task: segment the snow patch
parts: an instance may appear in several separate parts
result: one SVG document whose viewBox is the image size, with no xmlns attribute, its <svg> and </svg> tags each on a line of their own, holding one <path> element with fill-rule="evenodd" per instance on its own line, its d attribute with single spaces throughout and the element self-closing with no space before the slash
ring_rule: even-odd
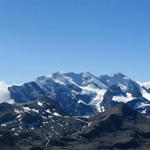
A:
<svg viewBox="0 0 150 150">
<path fill-rule="evenodd" d="M 55 112 L 51 114 L 55 115 L 53 116 L 62 116 L 56 112 Z"/>
<path fill-rule="evenodd" d="M 88 105 L 86 103 L 81 100 L 78 100 L 78 104 L 82 103 L 83 104 Z"/>
<path fill-rule="evenodd" d="M 91 105 L 95 106 L 98 111 L 101 112 L 100 103 L 102 102 L 105 92 L 106 94 L 107 89 L 101 89 L 95 88 L 91 86 L 82 87 L 80 85 L 80 89 L 81 88 L 85 91 L 83 91 L 84 93 L 88 92 L 92 92 L 97 94 L 96 95 L 90 103 L 89 105 Z"/>
<path fill-rule="evenodd" d="M 39 113 L 39 110 L 34 109 L 30 109 L 34 112 L 37 113 Z"/>
<path fill-rule="evenodd" d="M 138 108 L 150 107 L 150 104 L 145 103 L 142 102 L 137 104 L 138 105 L 137 109 Z"/>
<path fill-rule="evenodd" d="M 145 99 L 150 100 L 150 93 L 149 93 L 144 89 L 141 90 L 141 91 L 144 98 L 147 98 Z"/>
<path fill-rule="evenodd" d="M 123 91 L 127 91 L 128 87 L 126 85 L 119 83 L 118 85 L 121 89 Z"/>
<path fill-rule="evenodd" d="M 46 110 L 47 113 L 51 113 L 49 109 Z"/>
<path fill-rule="evenodd" d="M 55 82 L 63 85 L 67 85 L 62 81 L 57 79 L 53 79 Z"/>
<path fill-rule="evenodd" d="M 28 107 L 23 107 L 24 111 L 27 112 L 31 111 L 32 110 Z"/>
<path fill-rule="evenodd" d="M 145 109 L 141 111 L 141 113 L 146 114 L 146 109 Z"/>
<path fill-rule="evenodd" d="M 129 80 L 129 78 L 125 76 L 126 77 L 122 77 L 124 78 L 122 79 Z"/>
<path fill-rule="evenodd" d="M 17 109 L 14 109 L 15 113 L 19 113 L 21 112 Z"/>
<path fill-rule="evenodd" d="M 18 115 L 16 118 L 19 119 L 17 118 L 21 118 L 21 115 Z"/>
<path fill-rule="evenodd" d="M 111 100 L 118 102 L 122 102 L 127 103 L 127 102 L 132 100 L 136 98 L 134 97 L 133 97 L 131 93 L 126 93 L 126 96 L 113 96 L 113 99 Z"/>
<path fill-rule="evenodd" d="M 7 123 L 3 123 L 2 122 L 1 127 L 6 127 Z"/>
<path fill-rule="evenodd" d="M 37 104 L 42 107 L 43 105 L 43 103 L 39 102 Z"/>
</svg>

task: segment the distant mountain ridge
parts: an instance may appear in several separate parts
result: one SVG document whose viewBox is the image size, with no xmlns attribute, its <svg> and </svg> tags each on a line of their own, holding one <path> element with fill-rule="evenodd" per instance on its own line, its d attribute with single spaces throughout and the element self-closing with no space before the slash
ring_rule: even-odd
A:
<svg viewBox="0 0 150 150">
<path fill-rule="evenodd" d="M 110 75 L 104 75 L 97 77 L 88 72 L 81 73 L 79 74 L 71 72 L 69 73 L 57 72 L 50 75 L 38 77 L 35 81 L 29 82 L 18 86 L 16 85 L 8 87 L 8 90 L 10 95 L 10 99 L 17 103 L 22 103 L 27 102 L 34 101 L 41 97 L 48 97 L 56 102 L 68 113 L 72 115 L 79 116 L 87 116 L 92 115 L 98 112 L 102 112 L 114 106 L 119 102 L 123 102 L 128 104 L 133 108 L 145 114 L 150 115 L 150 89 L 149 83 L 145 84 L 141 84 L 137 82 L 132 80 L 126 76 L 121 73 L 114 74 Z"/>
</svg>

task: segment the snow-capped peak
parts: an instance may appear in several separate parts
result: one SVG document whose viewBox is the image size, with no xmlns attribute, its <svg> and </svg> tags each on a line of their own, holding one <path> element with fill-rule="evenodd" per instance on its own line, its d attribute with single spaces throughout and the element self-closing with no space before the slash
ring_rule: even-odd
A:
<svg viewBox="0 0 150 150">
<path fill-rule="evenodd" d="M 85 78 L 93 76 L 90 72 L 84 72 L 80 74 L 83 74 L 83 78 L 84 76 Z"/>
<path fill-rule="evenodd" d="M 54 73 L 50 75 L 39 77 L 37 80 L 38 84 L 40 82 L 46 82 L 46 81 L 51 79 L 52 80 L 57 83 L 59 83 L 65 85 L 68 83 L 75 84 L 73 85 L 80 86 L 90 86 L 88 85 L 96 86 L 102 89 L 105 88 L 103 89 L 109 88 L 106 85 L 99 80 L 98 79 L 98 78 L 93 75 L 92 74 L 88 72 L 84 72 L 79 74 L 71 72 L 67 73 L 61 72 L 57 72 L 55 73 Z"/>
<path fill-rule="evenodd" d="M 130 79 L 126 76 L 121 73 L 116 73 L 118 74 L 107 75 L 103 75 L 99 77 L 100 82 L 101 81 L 109 87 L 113 86 L 114 85 L 118 85 L 123 91 L 127 91 L 129 89 L 133 89 L 136 87 L 134 86 L 139 87 L 139 85 L 135 82 Z"/>
</svg>

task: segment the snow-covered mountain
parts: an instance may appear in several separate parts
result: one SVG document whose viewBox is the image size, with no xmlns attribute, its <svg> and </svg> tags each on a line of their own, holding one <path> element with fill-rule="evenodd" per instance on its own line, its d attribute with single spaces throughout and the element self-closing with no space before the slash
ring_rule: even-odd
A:
<svg viewBox="0 0 150 150">
<path fill-rule="evenodd" d="M 120 73 L 109 75 L 104 75 L 97 77 L 88 72 L 78 74 L 73 72 L 69 73 L 57 72 L 50 75 L 38 77 L 35 81 L 31 82 L 18 86 L 16 85 L 8 87 L 8 93 L 11 99 L 15 102 L 20 103 L 34 101 L 41 97 L 48 97 L 60 104 L 60 105 L 64 110 L 72 115 L 90 115 L 94 114 L 98 112 L 102 112 L 110 108 L 120 101 L 126 103 L 139 111 L 150 115 L 150 90 L 148 84 L 141 84 L 134 81 L 124 75 Z"/>
</svg>

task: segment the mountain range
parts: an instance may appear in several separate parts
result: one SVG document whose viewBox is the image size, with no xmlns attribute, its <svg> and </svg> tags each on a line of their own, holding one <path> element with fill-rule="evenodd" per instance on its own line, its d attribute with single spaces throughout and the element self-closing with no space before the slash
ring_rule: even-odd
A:
<svg viewBox="0 0 150 150">
<path fill-rule="evenodd" d="M 125 149 L 132 150 L 148 150 L 150 146 L 150 102 L 150 83 L 148 82 L 143 84 L 132 80 L 126 76 L 120 73 L 109 75 L 104 75 L 97 77 L 87 72 L 78 74 L 74 73 L 70 73 L 56 72 L 56 73 L 38 78 L 34 81 L 19 85 L 6 85 L 4 82 L 0 82 L 0 148 L 4 150 L 80 150 L 84 149 L 89 150 L 121 150 Z"/>
<path fill-rule="evenodd" d="M 8 88 L 5 91 L 6 95 L 4 101 L 10 102 L 21 103 L 34 101 L 42 97 L 47 97 L 58 103 L 65 111 L 71 115 L 76 116 L 87 116 L 95 114 L 99 112 L 103 112 L 108 109 L 115 105 L 116 103 L 121 102 L 127 103 L 129 105 L 134 109 L 145 114 L 150 115 L 150 83 L 146 83 L 142 84 L 138 82 L 134 81 L 121 73 L 114 74 L 110 75 L 104 75 L 97 77 L 88 72 L 80 73 L 81 74 L 73 73 L 69 73 L 57 72 L 50 75 L 38 77 L 35 81 L 30 82 L 20 85 L 12 85 L 4 88 Z"/>
</svg>

